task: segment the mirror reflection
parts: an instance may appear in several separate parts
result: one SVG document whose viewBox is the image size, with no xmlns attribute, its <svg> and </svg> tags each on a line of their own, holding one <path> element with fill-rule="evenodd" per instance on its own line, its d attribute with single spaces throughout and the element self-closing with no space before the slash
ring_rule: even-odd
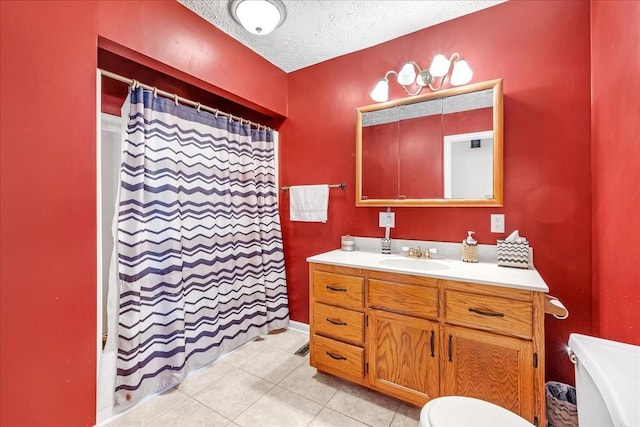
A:
<svg viewBox="0 0 640 427">
<path fill-rule="evenodd" d="M 502 206 L 502 80 L 495 80 L 384 103 L 357 108 L 356 159 L 356 206 L 362 206 Z"/>
</svg>

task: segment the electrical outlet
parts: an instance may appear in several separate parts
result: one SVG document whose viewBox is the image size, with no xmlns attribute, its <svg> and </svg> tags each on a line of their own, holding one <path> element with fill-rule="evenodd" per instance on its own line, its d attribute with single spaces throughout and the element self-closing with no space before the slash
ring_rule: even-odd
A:
<svg viewBox="0 0 640 427">
<path fill-rule="evenodd" d="M 494 233 L 504 233 L 505 231 L 505 215 L 503 214 L 491 214 L 491 232 Z"/>
<path fill-rule="evenodd" d="M 395 226 L 395 213 L 393 212 L 380 212 L 379 215 L 379 227 L 387 227 L 394 228 Z"/>
</svg>

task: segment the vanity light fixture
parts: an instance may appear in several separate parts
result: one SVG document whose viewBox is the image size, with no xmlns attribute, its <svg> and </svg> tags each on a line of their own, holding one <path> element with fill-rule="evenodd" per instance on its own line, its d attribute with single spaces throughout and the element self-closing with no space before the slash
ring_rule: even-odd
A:
<svg viewBox="0 0 640 427">
<path fill-rule="evenodd" d="M 286 10 L 284 5 L 281 0 L 231 0 L 229 4 L 229 11 L 233 19 L 249 32 L 256 35 L 266 35 L 270 33 L 284 22 L 286 15 Z"/>
<path fill-rule="evenodd" d="M 395 74 L 397 82 L 405 91 L 410 96 L 418 95 L 426 87 L 433 91 L 440 90 L 448 75 L 451 84 L 455 86 L 463 85 L 472 80 L 473 73 L 467 62 L 456 52 L 448 59 L 442 54 L 435 55 L 428 69 L 421 69 L 419 65 L 414 61 L 410 61 L 404 64 L 398 73 L 393 70 L 387 71 L 382 79 L 380 79 L 370 94 L 371 98 L 377 102 L 387 102 L 389 95 L 389 86 L 388 79 L 389 75 Z M 438 85 L 433 83 L 438 79 Z"/>
</svg>

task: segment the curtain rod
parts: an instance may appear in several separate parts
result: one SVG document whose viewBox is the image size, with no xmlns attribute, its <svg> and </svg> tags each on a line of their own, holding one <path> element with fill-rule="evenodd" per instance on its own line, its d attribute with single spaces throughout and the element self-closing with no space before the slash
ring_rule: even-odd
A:
<svg viewBox="0 0 640 427">
<path fill-rule="evenodd" d="M 230 119 L 231 120 L 235 119 L 241 123 L 247 123 L 255 127 L 259 130 L 263 128 L 271 131 L 275 130 L 263 124 L 256 123 L 238 116 L 233 115 L 188 99 L 182 97 L 172 93 L 161 90 L 156 87 L 145 84 L 140 82 L 103 69 L 99 69 L 101 75 L 127 84 L 130 86 L 139 87 L 153 91 L 154 95 L 161 95 L 167 98 L 173 99 L 177 104 L 178 102 L 192 106 L 199 111 L 202 110 L 208 111 L 216 115 L 216 116 L 221 115 Z"/>
</svg>

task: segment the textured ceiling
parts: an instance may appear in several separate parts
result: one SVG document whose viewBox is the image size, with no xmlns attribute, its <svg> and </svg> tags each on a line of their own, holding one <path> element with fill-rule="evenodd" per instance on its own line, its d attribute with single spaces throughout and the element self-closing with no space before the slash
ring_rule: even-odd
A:
<svg viewBox="0 0 640 427">
<path fill-rule="evenodd" d="M 250 34 L 234 21 L 228 10 L 228 0 L 177 0 L 181 3 L 232 37 L 236 39 L 284 71 L 290 72 L 336 57 L 372 46 L 460 16 L 498 4 L 504 1 L 400 0 L 283 0 L 287 13 L 285 22 L 270 34 L 262 36 Z"/>
</svg>

